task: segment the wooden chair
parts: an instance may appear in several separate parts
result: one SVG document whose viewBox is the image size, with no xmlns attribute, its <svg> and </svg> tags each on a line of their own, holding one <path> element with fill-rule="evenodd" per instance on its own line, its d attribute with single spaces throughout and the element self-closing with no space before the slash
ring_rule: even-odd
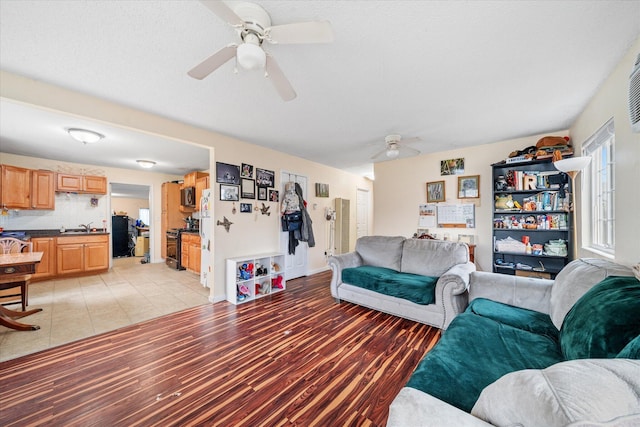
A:
<svg viewBox="0 0 640 427">
<path fill-rule="evenodd" d="M 0 279 L 0 291 L 12 289 L 19 289 L 19 293 L 0 294 L 0 299 L 20 297 L 20 301 L 22 306 L 22 311 L 25 311 L 28 304 L 28 283 L 32 275 L 26 275 L 21 277 L 21 281 L 16 281 L 16 278 Z M 32 252 L 32 243 L 24 241 L 11 237 L 0 238 L 0 252 L 4 254 L 26 252 Z M 4 302 L 3 305 L 12 304 L 13 302 Z"/>
</svg>

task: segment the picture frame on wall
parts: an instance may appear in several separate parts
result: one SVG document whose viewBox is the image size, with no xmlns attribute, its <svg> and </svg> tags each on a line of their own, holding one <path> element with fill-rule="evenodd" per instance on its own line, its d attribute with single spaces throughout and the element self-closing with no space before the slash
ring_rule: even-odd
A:
<svg viewBox="0 0 640 427">
<path fill-rule="evenodd" d="M 274 171 L 258 168 L 256 168 L 256 186 L 261 187 L 274 188 L 274 175 L 275 177 Z"/>
<path fill-rule="evenodd" d="M 236 185 L 220 184 L 220 201 L 239 201 L 239 186 Z"/>
<path fill-rule="evenodd" d="M 241 171 L 240 176 L 244 178 L 253 178 L 253 165 L 242 163 Z"/>
<path fill-rule="evenodd" d="M 251 213 L 252 211 L 252 204 L 250 203 L 240 203 L 240 212 L 243 213 Z"/>
<path fill-rule="evenodd" d="M 241 197 L 245 199 L 255 199 L 255 181 L 252 179 L 242 178 L 241 185 Z"/>
<path fill-rule="evenodd" d="M 265 187 L 258 187 L 257 190 L 257 198 L 258 200 L 267 201 L 268 199 L 268 195 L 267 188 Z"/>
<path fill-rule="evenodd" d="M 234 165 L 220 162 L 216 162 L 216 182 L 224 184 L 240 185 L 240 168 L 238 165 Z"/>
<path fill-rule="evenodd" d="M 464 174 L 464 158 L 460 158 L 456 159 L 441 160 L 441 176 L 452 175 L 460 175 Z"/>
<path fill-rule="evenodd" d="M 315 187 L 316 197 L 329 197 L 329 184 L 317 183 L 316 182 Z"/>
<path fill-rule="evenodd" d="M 426 182 L 427 198 L 427 203 L 445 202 L 445 181 Z"/>
<path fill-rule="evenodd" d="M 480 176 L 478 175 L 471 176 L 464 176 L 458 177 L 458 199 L 473 198 L 479 198 L 480 196 L 479 184 Z"/>
<path fill-rule="evenodd" d="M 279 202 L 279 191 L 277 190 L 269 190 L 269 201 L 274 202 Z"/>
</svg>

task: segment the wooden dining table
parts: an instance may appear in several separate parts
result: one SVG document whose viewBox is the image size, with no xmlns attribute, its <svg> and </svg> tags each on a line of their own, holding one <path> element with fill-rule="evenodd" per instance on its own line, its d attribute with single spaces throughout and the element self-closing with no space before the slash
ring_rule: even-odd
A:
<svg viewBox="0 0 640 427">
<path fill-rule="evenodd" d="M 22 294 L 26 296 L 26 289 L 30 275 L 35 273 L 37 264 L 41 261 L 44 252 L 28 252 L 24 253 L 18 253 L 0 254 L 0 279 L 4 280 L 9 279 L 22 289 Z M 43 310 L 40 308 L 23 311 L 17 311 L 8 309 L 0 304 L 0 325 L 20 331 L 37 330 L 41 328 L 37 325 L 32 325 L 21 323 L 16 320 L 30 315 Z"/>
</svg>

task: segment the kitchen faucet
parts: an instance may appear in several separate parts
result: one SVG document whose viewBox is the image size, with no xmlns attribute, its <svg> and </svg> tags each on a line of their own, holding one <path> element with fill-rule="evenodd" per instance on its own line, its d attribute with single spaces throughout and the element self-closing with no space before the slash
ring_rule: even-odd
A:
<svg viewBox="0 0 640 427">
<path fill-rule="evenodd" d="M 92 223 L 93 222 L 89 222 L 89 223 L 85 225 L 86 224 L 81 224 L 78 226 L 84 228 L 87 233 L 91 232 L 90 231 L 90 226 Z"/>
</svg>

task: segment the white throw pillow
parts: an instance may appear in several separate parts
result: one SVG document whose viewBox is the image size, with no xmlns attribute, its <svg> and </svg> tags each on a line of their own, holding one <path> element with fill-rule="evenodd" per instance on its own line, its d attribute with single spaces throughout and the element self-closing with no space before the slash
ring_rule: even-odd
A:
<svg viewBox="0 0 640 427">
<path fill-rule="evenodd" d="M 564 427 L 573 422 L 577 426 L 613 422 L 612 426 L 627 425 L 614 423 L 616 418 L 640 415 L 640 360 L 624 359 L 583 359 L 558 363 L 543 370 L 522 370 L 505 375 L 485 388 L 471 411 L 472 415 L 497 426 L 550 427 Z"/>
</svg>

